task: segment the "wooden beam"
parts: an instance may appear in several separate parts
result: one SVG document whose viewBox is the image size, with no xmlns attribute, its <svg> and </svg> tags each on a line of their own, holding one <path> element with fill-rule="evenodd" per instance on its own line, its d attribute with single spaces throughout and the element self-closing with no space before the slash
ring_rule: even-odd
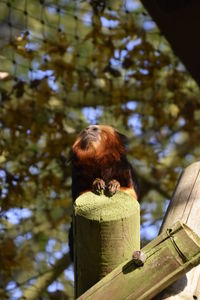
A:
<svg viewBox="0 0 200 300">
<path fill-rule="evenodd" d="M 186 168 L 182 173 L 177 184 L 172 200 L 169 206 L 161 228 L 161 232 L 164 232 L 170 225 L 178 220 L 180 220 L 185 223 L 200 236 L 200 162 L 195 162 Z M 156 299 L 169 299 L 173 300 L 184 299 L 200 299 L 200 266 L 197 266 L 180 279 L 167 289 L 160 294 Z"/>
<path fill-rule="evenodd" d="M 196 0 L 141 0 L 145 7 L 148 11 L 164 35 L 171 45 L 174 52 L 181 60 L 196 81 L 200 86 L 200 62 L 199 58 L 200 48 L 200 39 L 198 39 L 200 24 L 199 12 L 200 10 L 200 1 Z"/>
</svg>

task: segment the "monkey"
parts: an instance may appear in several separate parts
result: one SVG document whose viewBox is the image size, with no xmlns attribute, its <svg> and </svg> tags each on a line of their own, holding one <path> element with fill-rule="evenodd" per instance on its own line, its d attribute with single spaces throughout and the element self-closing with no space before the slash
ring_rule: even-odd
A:
<svg viewBox="0 0 200 300">
<path fill-rule="evenodd" d="M 79 134 L 73 145 L 70 153 L 70 157 L 72 168 L 72 200 L 75 201 L 78 196 L 85 192 L 90 191 L 100 195 L 102 192 L 109 197 L 113 196 L 118 190 L 124 191 L 133 197 L 134 199 L 138 200 L 139 194 L 138 182 L 134 171 L 126 156 L 126 137 L 110 126 L 106 125 L 90 125 Z M 73 261 L 73 244 L 72 225 L 69 232 L 69 245 L 71 258 Z"/>
<path fill-rule="evenodd" d="M 131 165 L 126 158 L 126 150 L 125 143 L 126 137 L 110 126 L 106 125 L 90 125 L 80 133 L 72 147 L 70 158 L 72 165 L 72 194 L 73 202 L 82 193 L 91 190 L 99 195 L 103 189 L 108 196 L 112 196 L 118 190 L 125 191 L 138 200 L 138 184 L 136 176 Z"/>
</svg>

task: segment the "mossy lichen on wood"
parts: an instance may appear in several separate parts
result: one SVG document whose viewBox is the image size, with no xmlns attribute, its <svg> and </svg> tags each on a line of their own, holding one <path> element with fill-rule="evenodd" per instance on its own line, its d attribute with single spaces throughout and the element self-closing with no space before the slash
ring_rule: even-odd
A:
<svg viewBox="0 0 200 300">
<path fill-rule="evenodd" d="M 76 199 L 74 206 L 74 229 L 75 251 L 75 282 L 76 296 L 80 295 L 124 261 L 131 258 L 134 251 L 140 249 L 140 208 L 138 201 L 124 192 L 118 191 L 114 196 L 108 197 L 104 195 L 97 195 L 91 192 L 84 193 Z"/>
</svg>

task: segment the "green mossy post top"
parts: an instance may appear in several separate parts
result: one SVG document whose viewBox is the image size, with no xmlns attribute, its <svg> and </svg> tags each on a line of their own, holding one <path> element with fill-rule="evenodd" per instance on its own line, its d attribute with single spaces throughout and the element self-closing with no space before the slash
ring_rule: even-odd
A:
<svg viewBox="0 0 200 300">
<path fill-rule="evenodd" d="M 106 196 L 103 194 L 97 195 L 92 192 L 86 192 L 76 199 L 74 206 L 74 217 L 73 215 L 75 249 L 74 253 L 75 261 L 75 295 L 78 297 L 123 262 L 131 258 L 134 251 L 140 249 L 140 211 L 138 201 L 125 192 L 117 191 L 117 193 L 111 197 Z"/>
<path fill-rule="evenodd" d="M 111 197 L 108 197 L 103 194 L 101 195 L 97 195 L 91 192 L 87 192 L 78 197 L 75 202 L 74 207 L 74 213 L 87 218 L 87 219 L 101 221 L 112 221 L 124 218 L 133 215 L 135 211 L 136 215 L 140 209 L 140 206 L 137 200 L 132 197 L 124 192 L 119 191 Z"/>
</svg>

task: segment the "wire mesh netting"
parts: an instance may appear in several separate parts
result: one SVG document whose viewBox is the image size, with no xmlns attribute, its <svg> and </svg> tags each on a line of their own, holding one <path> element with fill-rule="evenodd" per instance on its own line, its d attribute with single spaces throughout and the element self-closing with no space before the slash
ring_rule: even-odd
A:
<svg viewBox="0 0 200 300">
<path fill-rule="evenodd" d="M 109 105 L 117 101 L 115 97 L 120 97 L 126 101 L 133 84 L 138 77 L 145 76 L 147 71 L 145 65 L 145 49 L 151 46 L 147 43 L 143 43 L 140 39 L 146 40 L 146 31 L 157 36 L 156 46 L 159 54 L 160 40 L 160 35 L 155 25 L 137 1 L 91 1 L 37 1 L 33 2 L 23 1 L 1 1 L 1 68 L 4 72 L 8 72 L 21 90 L 24 82 L 29 82 L 30 86 L 37 85 L 37 79 L 46 78 L 53 91 L 57 93 L 65 101 L 73 101 L 73 105 L 93 105 L 93 98 L 96 97 L 96 105 L 103 103 Z M 144 58 L 141 62 L 135 59 L 138 51 Z"/>
</svg>

